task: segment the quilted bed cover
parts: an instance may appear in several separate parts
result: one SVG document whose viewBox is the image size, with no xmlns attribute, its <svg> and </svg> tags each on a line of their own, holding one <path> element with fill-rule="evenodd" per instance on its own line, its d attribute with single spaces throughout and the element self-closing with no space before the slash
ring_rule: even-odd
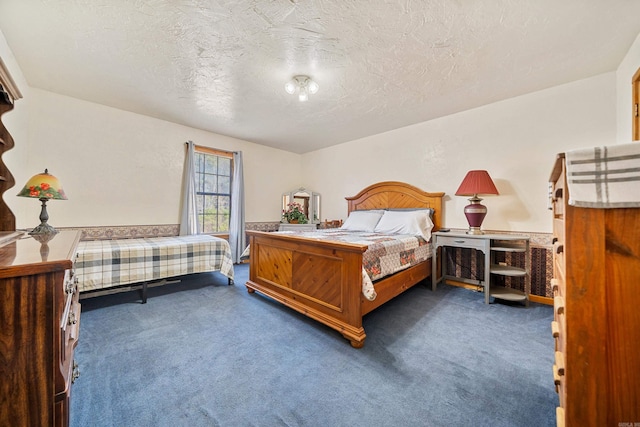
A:
<svg viewBox="0 0 640 427">
<path fill-rule="evenodd" d="M 226 240 L 208 235 L 191 235 L 185 236 L 109 240 L 80 241 L 78 248 L 75 266 L 75 274 L 78 280 L 79 292 L 103 289 L 123 285 L 157 280 L 195 273 L 218 271 L 231 280 L 235 276 L 229 243 Z"/>
<path fill-rule="evenodd" d="M 348 243 L 367 245 L 367 249 L 363 255 L 363 264 L 362 275 L 363 279 L 362 288 L 363 295 L 372 302 L 376 297 L 375 288 L 373 282 L 392 274 L 427 260 L 431 255 L 431 245 L 421 237 L 411 235 L 389 234 L 349 231 L 338 229 L 329 229 L 314 231 L 289 231 L 277 232 L 281 234 L 292 234 L 307 238 L 338 241 Z"/>
</svg>

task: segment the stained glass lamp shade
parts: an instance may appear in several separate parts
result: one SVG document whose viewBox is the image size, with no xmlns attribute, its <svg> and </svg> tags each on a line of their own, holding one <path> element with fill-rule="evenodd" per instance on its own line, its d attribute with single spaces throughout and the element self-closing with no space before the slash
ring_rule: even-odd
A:
<svg viewBox="0 0 640 427">
<path fill-rule="evenodd" d="M 59 231 L 47 223 L 49 218 L 46 207 L 46 204 L 49 199 L 68 200 L 58 179 L 54 176 L 48 173 L 47 168 L 43 173 L 38 174 L 30 178 L 23 188 L 18 194 L 18 196 L 25 197 L 36 198 L 40 200 L 42 204 L 41 212 L 39 218 L 41 223 L 28 234 L 37 235 L 55 234 Z"/>
</svg>

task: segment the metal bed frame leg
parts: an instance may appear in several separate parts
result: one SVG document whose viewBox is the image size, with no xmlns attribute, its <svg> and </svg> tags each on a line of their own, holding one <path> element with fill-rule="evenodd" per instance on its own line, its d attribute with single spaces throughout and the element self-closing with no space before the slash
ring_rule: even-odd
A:
<svg viewBox="0 0 640 427">
<path fill-rule="evenodd" d="M 142 285 L 142 304 L 146 304 L 147 300 L 147 283 L 145 280 Z"/>
</svg>

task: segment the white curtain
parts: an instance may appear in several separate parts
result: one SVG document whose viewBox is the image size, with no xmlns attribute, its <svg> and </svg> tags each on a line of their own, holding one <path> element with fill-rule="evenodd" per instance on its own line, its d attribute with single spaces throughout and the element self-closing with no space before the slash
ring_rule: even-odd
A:
<svg viewBox="0 0 640 427">
<path fill-rule="evenodd" d="M 246 245 L 245 228 L 244 184 L 243 175 L 243 169 L 242 152 L 233 152 L 233 171 L 231 197 L 230 227 L 229 240 L 233 262 L 238 263 Z"/>
<path fill-rule="evenodd" d="M 191 141 L 186 142 L 187 148 L 183 180 L 183 190 L 181 216 L 180 229 L 180 235 L 191 235 L 200 233 L 200 226 L 197 215 L 196 182 L 195 151 L 195 144 Z"/>
</svg>

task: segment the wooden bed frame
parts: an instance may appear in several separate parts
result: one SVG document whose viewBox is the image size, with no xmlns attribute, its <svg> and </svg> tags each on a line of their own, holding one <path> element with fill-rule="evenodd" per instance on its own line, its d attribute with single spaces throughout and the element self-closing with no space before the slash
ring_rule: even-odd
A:
<svg viewBox="0 0 640 427">
<path fill-rule="evenodd" d="M 331 241 L 321 241 L 303 237 L 256 231 L 247 231 L 250 241 L 250 266 L 249 279 L 246 285 L 249 294 L 257 291 L 289 307 L 340 332 L 356 348 L 362 348 L 366 336 L 362 323 L 363 316 L 431 275 L 431 259 L 373 283 L 378 297 L 373 301 L 366 300 L 362 293 L 362 255 L 368 246 Z M 441 227 L 443 192 L 427 193 L 409 184 L 398 182 L 381 182 L 369 186 L 353 197 L 347 197 L 349 213 L 355 210 L 399 208 L 434 208 L 434 231 Z"/>
</svg>

